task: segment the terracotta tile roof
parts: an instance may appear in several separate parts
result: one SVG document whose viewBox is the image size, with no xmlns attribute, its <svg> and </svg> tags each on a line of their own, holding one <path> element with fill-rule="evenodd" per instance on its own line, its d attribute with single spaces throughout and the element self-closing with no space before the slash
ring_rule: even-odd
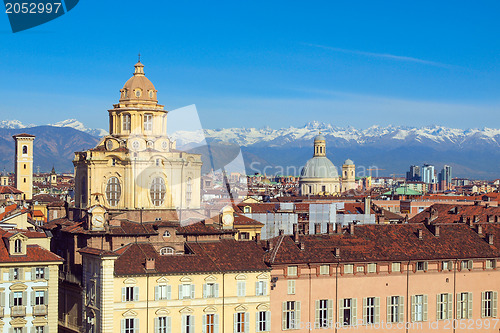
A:
<svg viewBox="0 0 500 333">
<path fill-rule="evenodd" d="M 0 229 L 0 235 L 3 239 L 3 241 L 0 241 L 0 263 L 10 263 L 33 262 L 61 262 L 64 260 L 62 258 L 53 253 L 48 250 L 43 248 L 38 245 L 27 245 L 25 255 L 10 255 L 6 247 L 7 239 L 18 233 L 22 233 L 29 238 L 44 238 L 47 236 L 43 233 L 25 230 L 17 230 L 19 229 L 8 230 Z"/>
<path fill-rule="evenodd" d="M 20 133 L 22 134 L 13 135 L 13 138 L 22 137 L 36 137 L 33 135 L 24 133 Z"/>
<path fill-rule="evenodd" d="M 477 222 L 488 222 L 488 216 L 494 220 L 495 216 L 498 216 L 498 220 L 500 223 L 500 207 L 487 207 L 484 205 L 473 205 L 451 204 L 434 204 L 409 220 L 409 223 L 422 223 L 427 219 L 429 219 L 431 223 L 437 224 L 446 223 L 458 223 L 462 222 L 466 224 L 468 217 L 473 223 L 475 218 Z"/>
<path fill-rule="evenodd" d="M 224 230 L 216 227 L 212 225 L 207 225 L 202 221 L 186 226 L 178 227 L 176 230 L 177 234 L 186 235 L 215 235 L 220 234 L 235 233 L 235 230 Z"/>
<path fill-rule="evenodd" d="M 19 190 L 12 186 L 0 186 L 0 194 L 22 194 L 23 192 Z"/>
<path fill-rule="evenodd" d="M 272 264 L 309 263 L 362 262 L 446 259 L 479 258 L 491 258 L 500 257 L 500 242 L 490 246 L 485 238 L 465 224 L 449 224 L 440 226 L 440 236 L 436 237 L 426 225 L 422 224 L 400 224 L 396 225 L 355 225 L 353 236 L 345 230 L 342 234 L 322 235 L 300 235 L 298 244 L 294 242 L 292 236 L 279 236 L 270 240 L 274 248 L 266 253 L 265 260 Z M 500 237 L 500 224 L 489 224 L 488 228 L 496 237 Z M 340 248 L 340 257 L 336 258 L 334 254 L 335 248 Z M 418 238 L 418 229 L 422 230 L 422 239 Z M 303 244 L 304 249 L 300 250 L 300 243 Z"/>
<path fill-rule="evenodd" d="M 32 201 L 38 201 L 42 203 L 49 203 L 54 202 L 61 201 L 58 197 L 48 194 L 40 194 L 33 196 Z"/>
<path fill-rule="evenodd" d="M 269 270 L 268 266 L 263 262 L 263 250 L 254 242 L 238 242 L 234 240 L 220 240 L 222 241 L 195 243 L 188 243 L 187 246 L 190 250 L 190 254 L 174 255 L 160 255 L 150 243 L 133 243 L 126 247 L 121 255 L 115 262 L 115 275 L 133 275 L 146 273 L 145 264 L 146 258 L 155 258 L 155 270 L 150 273 L 159 274 L 182 274 L 219 272 L 224 271 L 258 271 Z"/>
<path fill-rule="evenodd" d="M 92 248 L 86 247 L 83 248 L 78 251 L 81 253 L 96 255 L 101 256 L 118 256 L 118 254 L 114 252 L 110 251 Z"/>
<path fill-rule="evenodd" d="M 18 233 L 20 233 L 28 237 L 29 238 L 45 238 L 47 237 L 45 233 L 43 232 L 39 232 L 30 230 L 22 229 L 8 229 L 10 230 L 2 229 L 0 227 L 0 237 L 7 238 L 9 238 L 14 235 Z"/>
<path fill-rule="evenodd" d="M 13 211 L 17 208 L 17 204 L 13 204 L 5 207 L 5 211 L 2 213 L 0 213 L 0 220 L 2 220 Z"/>
<path fill-rule="evenodd" d="M 234 217 L 234 225 L 242 225 L 259 226 L 263 226 L 264 224 L 260 222 L 250 218 L 243 215 L 237 214 L 235 212 Z"/>
</svg>

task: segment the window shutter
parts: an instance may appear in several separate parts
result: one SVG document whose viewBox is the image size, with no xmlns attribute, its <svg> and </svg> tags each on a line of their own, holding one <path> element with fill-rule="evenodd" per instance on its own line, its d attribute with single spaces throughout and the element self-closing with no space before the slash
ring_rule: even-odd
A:
<svg viewBox="0 0 500 333">
<path fill-rule="evenodd" d="M 486 316 L 486 301 L 485 292 L 481 292 L 481 318 L 485 318 Z"/>
<path fill-rule="evenodd" d="M 467 319 L 471 319 L 472 317 L 472 292 L 469 292 L 468 295 L 467 303 L 468 309 L 467 315 L 468 315 Z"/>
<path fill-rule="evenodd" d="M 208 315 L 203 315 L 202 318 L 202 333 L 206 333 L 207 316 Z M 204 284 L 204 288 L 205 290 L 205 286 Z"/>
<path fill-rule="evenodd" d="M 339 302 L 339 320 L 340 326 L 343 326 L 344 321 L 343 312 L 343 299 L 340 299 Z"/>
<path fill-rule="evenodd" d="M 439 305 L 440 295 L 442 294 L 436 294 L 436 319 L 438 320 L 445 319 L 441 317 L 440 316 L 440 312 Z"/>
<path fill-rule="evenodd" d="M 217 283 L 215 283 L 214 288 L 215 289 L 214 292 L 214 297 L 219 297 L 219 284 Z"/>
<path fill-rule="evenodd" d="M 190 332 L 186 332 L 186 315 L 182 315 L 181 323 L 182 329 L 182 333 L 188 333 Z M 182 287 L 180 286 L 179 286 L 180 288 Z"/>
<path fill-rule="evenodd" d="M 428 314 L 427 316 L 428 310 L 428 297 L 427 295 L 423 295 L 423 321 L 427 321 L 428 319 Z"/>
<path fill-rule="evenodd" d="M 218 314 L 214 314 L 214 333 L 218 333 L 219 331 L 219 316 Z"/>
<path fill-rule="evenodd" d="M 375 297 L 375 316 L 374 320 L 377 325 L 380 321 L 380 299 L 379 297 Z"/>
<path fill-rule="evenodd" d="M 416 303 L 415 305 L 416 298 L 413 294 L 411 297 L 411 321 L 414 322 L 416 317 Z"/>
<path fill-rule="evenodd" d="M 263 295 L 267 295 L 267 281 L 264 281 L 263 284 Z"/>
<path fill-rule="evenodd" d="M 124 287 L 120 288 L 122 289 L 122 302 L 125 302 L 126 300 L 126 288 Z"/>
<path fill-rule="evenodd" d="M 258 310 L 256 313 L 256 321 L 255 319 L 256 327 L 256 332 L 260 332 L 262 331 L 259 326 L 259 318 L 260 320 L 259 316 L 260 312 Z"/>
<path fill-rule="evenodd" d="M 121 333 L 125 333 L 125 323 L 126 319 L 121 319 Z M 123 295 L 123 290 L 122 293 Z"/>
<path fill-rule="evenodd" d="M 9 295 L 9 305 L 11 308 L 14 304 L 14 299 L 12 291 Z"/>
<path fill-rule="evenodd" d="M 12 281 L 14 280 L 14 270 L 15 269 L 11 268 L 9 270 L 9 280 Z"/>
<path fill-rule="evenodd" d="M 23 291 L 22 296 L 22 303 L 20 303 L 24 306 L 26 306 L 28 304 L 27 301 L 27 292 L 25 291 Z"/>
<path fill-rule="evenodd" d="M 333 300 L 329 299 L 327 303 L 328 307 L 327 314 L 328 312 L 328 322 L 329 328 L 332 325 L 334 325 L 333 320 L 334 322 L 333 313 Z"/>
<path fill-rule="evenodd" d="M 271 311 L 266 311 L 265 326 L 266 326 L 265 329 L 267 331 L 271 331 Z"/>
<path fill-rule="evenodd" d="M 31 291 L 30 295 L 31 299 L 31 306 L 35 306 L 35 291 Z"/>
<path fill-rule="evenodd" d="M 169 316 L 167 317 L 166 318 L 166 333 L 171 333 L 171 326 L 172 328 L 171 321 L 171 317 Z"/>
<path fill-rule="evenodd" d="M 299 328 L 299 326 L 301 322 L 301 302 L 299 301 L 297 301 L 295 302 L 296 306 L 295 315 L 296 313 L 295 319 L 294 328 Z"/>
<path fill-rule="evenodd" d="M 203 298 L 207 298 L 207 284 L 203 284 L 202 296 Z"/>
<path fill-rule="evenodd" d="M 460 301 L 460 293 L 457 293 L 456 296 L 456 307 L 457 319 L 463 319 L 461 318 Z M 449 319 L 451 319 L 450 317 Z"/>
<path fill-rule="evenodd" d="M 258 280 L 255 284 L 255 294 L 256 296 L 260 295 L 260 284 Z"/>
<path fill-rule="evenodd" d="M 282 302 L 282 330 L 286 330 L 286 302 Z"/>
<path fill-rule="evenodd" d="M 244 327 L 245 333 L 250 332 L 249 325 L 249 314 L 250 313 L 246 312 L 244 314 Z"/>
<path fill-rule="evenodd" d="M 191 298 L 193 298 L 194 300 L 195 296 L 195 285 L 193 284 L 189 285 L 192 287 L 190 287 L 191 291 Z"/>
<path fill-rule="evenodd" d="M 356 326 L 357 324 L 357 300 L 356 298 L 352 298 L 352 312 L 351 310 L 352 325 Z"/>
<path fill-rule="evenodd" d="M 139 320 L 140 319 L 136 318 L 133 320 L 134 324 L 134 331 L 132 332 L 136 333 L 134 332 L 139 332 Z"/>
<path fill-rule="evenodd" d="M 134 301 L 138 301 L 139 295 L 139 287 L 133 287 L 133 292 L 134 296 L 133 294 Z"/>
<path fill-rule="evenodd" d="M 159 328 L 160 323 L 159 322 L 159 317 L 155 317 L 154 320 L 154 332 L 156 333 L 160 333 Z M 155 288 L 156 290 L 156 287 Z"/>
<path fill-rule="evenodd" d="M 1 307 L 5 307 L 5 292 L 0 292 L 0 305 Z"/>
<path fill-rule="evenodd" d="M 428 271 L 428 263 L 426 260 L 424 263 L 424 271 Z"/>
<path fill-rule="evenodd" d="M 49 333 L 49 326 L 48 325 L 44 327 L 44 333 Z"/>
<path fill-rule="evenodd" d="M 492 317 L 495 318 L 497 317 L 497 311 L 498 297 L 498 293 L 497 291 L 493 291 L 492 294 Z"/>
<path fill-rule="evenodd" d="M 44 279 L 47 280 L 49 279 L 49 267 L 45 267 L 44 269 L 43 267 L 44 273 Z"/>
<path fill-rule="evenodd" d="M 320 308 L 320 302 L 321 301 L 317 300 L 315 302 L 315 325 L 318 327 L 320 327 L 320 314 L 319 316 L 320 311 L 319 306 Z"/>
<path fill-rule="evenodd" d="M 166 287 L 167 291 L 167 295 L 166 296 L 167 300 L 170 300 L 171 298 L 171 285 L 167 285 Z"/>
<path fill-rule="evenodd" d="M 32 268 L 31 269 L 31 280 L 35 280 L 36 278 L 36 268 L 34 267 Z"/>
<path fill-rule="evenodd" d="M 452 319 L 453 315 L 452 313 L 453 307 L 453 294 L 449 293 L 447 297 L 447 318 L 445 319 Z"/>
<path fill-rule="evenodd" d="M 190 319 L 191 325 L 190 332 L 188 333 L 195 333 L 195 317 L 194 315 L 190 315 Z"/>
<path fill-rule="evenodd" d="M 21 280 L 25 280 L 24 269 L 22 268 L 20 268 L 18 269 L 19 273 L 19 279 Z"/>
<path fill-rule="evenodd" d="M 399 308 L 399 322 L 404 322 L 404 296 L 399 296 L 398 302 Z"/>
<path fill-rule="evenodd" d="M 389 296 L 387 296 L 387 313 L 386 311 L 387 317 L 387 323 L 390 323 L 391 322 L 390 318 L 391 320 L 391 305 L 390 307 L 391 301 L 391 297 Z"/>
<path fill-rule="evenodd" d="M 363 304 L 362 305 L 362 309 L 363 323 L 365 326 L 368 322 L 367 313 L 367 298 L 363 298 L 362 300 Z"/>
<path fill-rule="evenodd" d="M 159 286 L 155 286 L 155 300 L 159 300 L 160 297 L 159 292 Z M 155 318 L 155 322 L 156 324 L 156 320 Z"/>
<path fill-rule="evenodd" d="M 470 260 L 468 262 L 468 269 L 471 270 L 472 270 L 473 266 L 473 262 L 474 261 Z"/>
<path fill-rule="evenodd" d="M 235 313 L 233 315 L 233 324 L 234 328 L 233 332 L 236 333 L 237 333 L 237 315 L 239 314 Z"/>
<path fill-rule="evenodd" d="M 179 285 L 179 299 L 183 299 L 183 285 Z"/>
</svg>

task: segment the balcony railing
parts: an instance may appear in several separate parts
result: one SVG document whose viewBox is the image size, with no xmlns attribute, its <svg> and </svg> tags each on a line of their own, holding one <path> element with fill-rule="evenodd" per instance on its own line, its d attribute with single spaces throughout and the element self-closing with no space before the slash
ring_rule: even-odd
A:
<svg viewBox="0 0 500 333">
<path fill-rule="evenodd" d="M 12 306 L 11 309 L 11 317 L 24 317 L 26 314 L 26 307 L 24 306 Z"/>
<path fill-rule="evenodd" d="M 36 316 L 43 316 L 47 315 L 47 305 L 35 305 L 34 308 L 33 314 Z"/>
</svg>

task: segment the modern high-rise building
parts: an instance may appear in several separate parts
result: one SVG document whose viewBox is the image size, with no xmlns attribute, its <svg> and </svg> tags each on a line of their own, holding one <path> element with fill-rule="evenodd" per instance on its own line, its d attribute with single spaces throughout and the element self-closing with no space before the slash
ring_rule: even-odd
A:
<svg viewBox="0 0 500 333">
<path fill-rule="evenodd" d="M 450 189 L 451 185 L 452 177 L 452 167 L 448 165 L 444 165 L 443 168 L 439 174 L 438 181 L 439 179 L 440 189 L 442 190 L 446 190 Z"/>
<path fill-rule="evenodd" d="M 421 180 L 421 176 L 420 167 L 415 165 L 411 165 L 410 167 L 410 171 L 406 173 L 406 179 L 409 181 L 419 181 Z"/>
<path fill-rule="evenodd" d="M 433 165 L 425 164 L 424 164 L 421 170 L 421 180 L 425 183 L 430 184 L 434 184 L 436 183 L 435 168 Z"/>
</svg>

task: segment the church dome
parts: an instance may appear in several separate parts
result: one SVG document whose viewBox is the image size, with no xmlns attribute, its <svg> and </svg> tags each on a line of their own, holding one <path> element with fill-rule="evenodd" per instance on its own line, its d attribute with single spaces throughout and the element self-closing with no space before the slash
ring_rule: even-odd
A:
<svg viewBox="0 0 500 333">
<path fill-rule="evenodd" d="M 326 157 L 322 156 L 317 156 L 312 158 L 308 161 L 304 167 L 301 172 L 301 178 L 338 178 L 338 173 L 337 169 L 333 163 Z"/>
<path fill-rule="evenodd" d="M 325 137 L 320 133 L 320 134 L 319 134 L 315 137 L 314 142 L 321 141 L 326 141 Z"/>
<path fill-rule="evenodd" d="M 134 65 L 135 69 L 133 76 L 125 83 L 124 87 L 120 90 L 121 94 L 120 101 L 146 101 L 157 102 L 156 90 L 154 86 L 150 80 L 145 76 L 144 71 L 144 65 L 139 61 Z"/>
<path fill-rule="evenodd" d="M 345 159 L 344 165 L 354 165 L 354 163 L 351 159 L 347 159 L 346 161 Z"/>
</svg>

